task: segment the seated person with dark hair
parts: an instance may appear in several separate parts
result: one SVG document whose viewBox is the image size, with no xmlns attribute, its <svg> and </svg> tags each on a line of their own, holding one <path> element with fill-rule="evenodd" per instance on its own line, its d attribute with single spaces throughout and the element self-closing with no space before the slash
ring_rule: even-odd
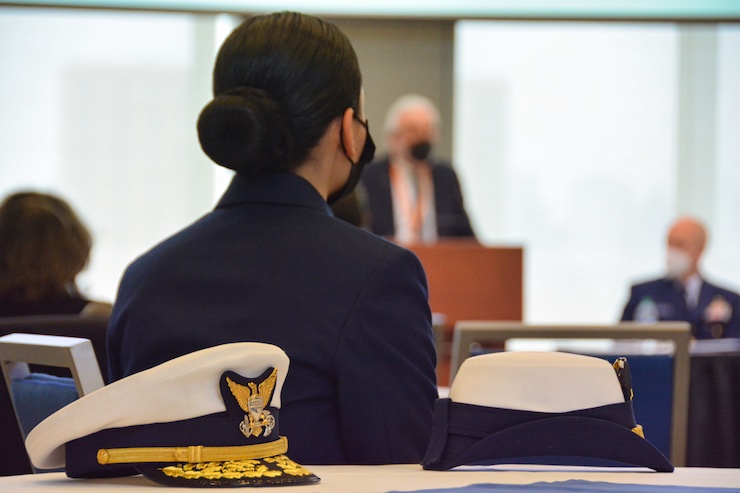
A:
<svg viewBox="0 0 740 493">
<path fill-rule="evenodd" d="M 92 245 L 91 234 L 66 201 L 53 195 L 33 192 L 21 192 L 8 196 L 0 207 L 0 317 L 88 313 L 110 314 L 110 304 L 90 301 L 81 295 L 76 284 L 76 276 L 87 266 Z"/>
<path fill-rule="evenodd" d="M 237 171 L 216 209 L 132 262 L 123 276 L 108 332 L 109 364 L 115 380 L 203 348 L 239 341 L 265 342 L 281 347 L 290 358 L 290 369 L 281 395 L 280 434 L 289 437 L 291 459 L 308 464 L 419 463 L 431 434 L 433 403 L 437 396 L 434 349 L 426 279 L 421 263 L 413 253 L 333 216 L 329 206 L 352 191 L 365 164 L 372 159 L 374 147 L 364 114 L 364 100 L 358 60 L 348 38 L 333 24 L 312 16 L 286 12 L 250 17 L 228 37 L 219 51 L 213 75 L 214 97 L 199 116 L 198 131 L 201 147 L 218 164 Z"/>
<path fill-rule="evenodd" d="M 740 294 L 707 282 L 699 272 L 699 262 L 705 247 L 707 236 L 705 227 L 696 219 L 685 217 L 677 220 L 670 229 L 667 240 L 667 275 L 663 278 L 635 285 L 631 289 L 631 296 L 623 311 L 622 320 L 644 322 L 649 323 L 659 321 L 685 321 L 692 324 L 692 336 L 698 339 L 721 338 L 740 338 Z"/>
</svg>

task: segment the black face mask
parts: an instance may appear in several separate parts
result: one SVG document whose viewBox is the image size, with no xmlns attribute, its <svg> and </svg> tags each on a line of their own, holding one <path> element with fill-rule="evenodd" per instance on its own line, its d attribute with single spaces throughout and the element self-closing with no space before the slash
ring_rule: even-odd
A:
<svg viewBox="0 0 740 493">
<path fill-rule="evenodd" d="M 351 164 L 350 174 L 346 183 L 340 190 L 329 195 L 327 199 L 328 204 L 332 205 L 342 198 L 347 196 L 355 189 L 365 165 L 372 161 L 376 148 L 369 131 L 368 120 L 362 121 L 354 115 L 352 117 L 366 128 L 366 137 L 362 151 L 357 162 L 353 162 L 349 157 L 344 146 L 344 141 L 341 140 L 344 152 Z"/>
<path fill-rule="evenodd" d="M 422 161 L 427 159 L 430 153 L 431 149 L 431 143 L 427 141 L 421 141 L 413 146 L 410 150 L 411 155 L 417 160 Z"/>
</svg>

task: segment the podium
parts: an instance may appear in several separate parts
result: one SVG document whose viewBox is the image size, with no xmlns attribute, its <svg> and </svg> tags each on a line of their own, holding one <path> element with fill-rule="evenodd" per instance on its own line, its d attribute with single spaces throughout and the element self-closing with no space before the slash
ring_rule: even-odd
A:
<svg viewBox="0 0 740 493">
<path fill-rule="evenodd" d="M 432 312 L 442 320 L 435 327 L 435 336 L 438 353 L 437 373 L 439 386 L 447 386 L 449 375 L 450 348 L 452 329 L 458 320 L 486 320 L 519 321 L 523 320 L 523 249 L 519 247 L 486 247 L 473 240 L 451 240 L 447 239 L 432 245 L 407 245 L 419 258 L 426 272 L 429 289 L 429 302 Z"/>
</svg>

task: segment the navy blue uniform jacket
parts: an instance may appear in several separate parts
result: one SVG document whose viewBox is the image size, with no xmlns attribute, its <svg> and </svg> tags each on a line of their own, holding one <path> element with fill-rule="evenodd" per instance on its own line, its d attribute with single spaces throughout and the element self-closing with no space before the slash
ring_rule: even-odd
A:
<svg viewBox="0 0 740 493">
<path fill-rule="evenodd" d="M 727 338 L 740 338 L 740 295 L 702 280 L 697 306 L 692 310 L 688 308 L 681 286 L 671 279 L 664 278 L 639 284 L 632 286 L 630 298 L 624 309 L 622 317 L 622 321 L 630 321 L 635 319 L 635 311 L 639 303 L 648 298 L 655 303 L 660 321 L 685 321 L 691 323 L 693 336 L 698 339 L 702 339 L 722 337 Z M 713 318 L 713 313 L 709 308 L 712 303 L 719 303 L 730 310 L 726 321 Z"/>
<path fill-rule="evenodd" d="M 457 176 L 454 170 L 448 165 L 437 162 L 430 162 L 434 189 L 436 219 L 438 237 L 473 237 L 474 235 L 468 216 L 464 208 L 463 197 Z M 395 233 L 391 187 L 388 158 L 369 164 L 364 171 L 362 177 L 362 184 L 367 194 L 370 217 L 370 228 L 373 233 L 382 236 L 392 237 Z"/>
<path fill-rule="evenodd" d="M 246 341 L 270 343 L 281 347 L 290 358 L 290 368 L 281 395 L 280 434 L 288 437 L 290 458 L 304 464 L 330 464 L 419 463 L 430 437 L 434 401 L 436 397 L 435 356 L 425 273 L 415 254 L 333 217 L 326 202 L 307 181 L 291 173 L 269 176 L 255 183 L 236 176 L 215 210 L 137 259 L 123 275 L 108 331 L 110 375 L 113 380 L 138 372 L 183 354 L 218 344 Z"/>
</svg>

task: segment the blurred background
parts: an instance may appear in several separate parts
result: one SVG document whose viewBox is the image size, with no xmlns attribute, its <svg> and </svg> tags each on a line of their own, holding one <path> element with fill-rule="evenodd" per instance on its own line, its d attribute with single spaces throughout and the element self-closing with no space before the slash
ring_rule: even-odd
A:
<svg viewBox="0 0 740 493">
<path fill-rule="evenodd" d="M 618 320 L 631 283 L 661 275 L 669 223 L 679 214 L 693 214 L 709 224 L 710 238 L 703 269 L 709 280 L 740 290 L 740 10 L 730 2 L 609 2 L 617 7 L 608 11 L 568 10 L 569 2 L 525 2 L 532 10 L 492 1 L 488 12 L 471 10 L 475 2 L 426 2 L 352 2 L 351 6 L 321 2 L 180 2 L 129 2 L 127 9 L 56 8 L 63 4 L 85 5 L 97 2 L 17 2 L 0 8 L 0 197 L 21 189 L 35 189 L 62 195 L 80 214 L 95 237 L 90 267 L 78 278 L 81 291 L 93 299 L 113 301 L 122 271 L 137 255 L 209 211 L 227 185 L 231 174 L 211 163 L 199 149 L 195 126 L 198 113 L 210 98 L 210 76 L 217 47 L 244 14 L 285 8 L 323 15 L 340 25 L 356 47 L 363 73 L 370 127 L 382 153 L 382 123 L 387 106 L 400 95 L 413 91 L 432 98 L 443 113 L 443 139 L 438 154 L 452 159 L 459 176 L 475 232 L 484 245 L 524 247 L 524 317 L 528 323 L 576 322 L 612 323 Z M 673 5 L 657 12 L 647 7 Z"/>
</svg>

